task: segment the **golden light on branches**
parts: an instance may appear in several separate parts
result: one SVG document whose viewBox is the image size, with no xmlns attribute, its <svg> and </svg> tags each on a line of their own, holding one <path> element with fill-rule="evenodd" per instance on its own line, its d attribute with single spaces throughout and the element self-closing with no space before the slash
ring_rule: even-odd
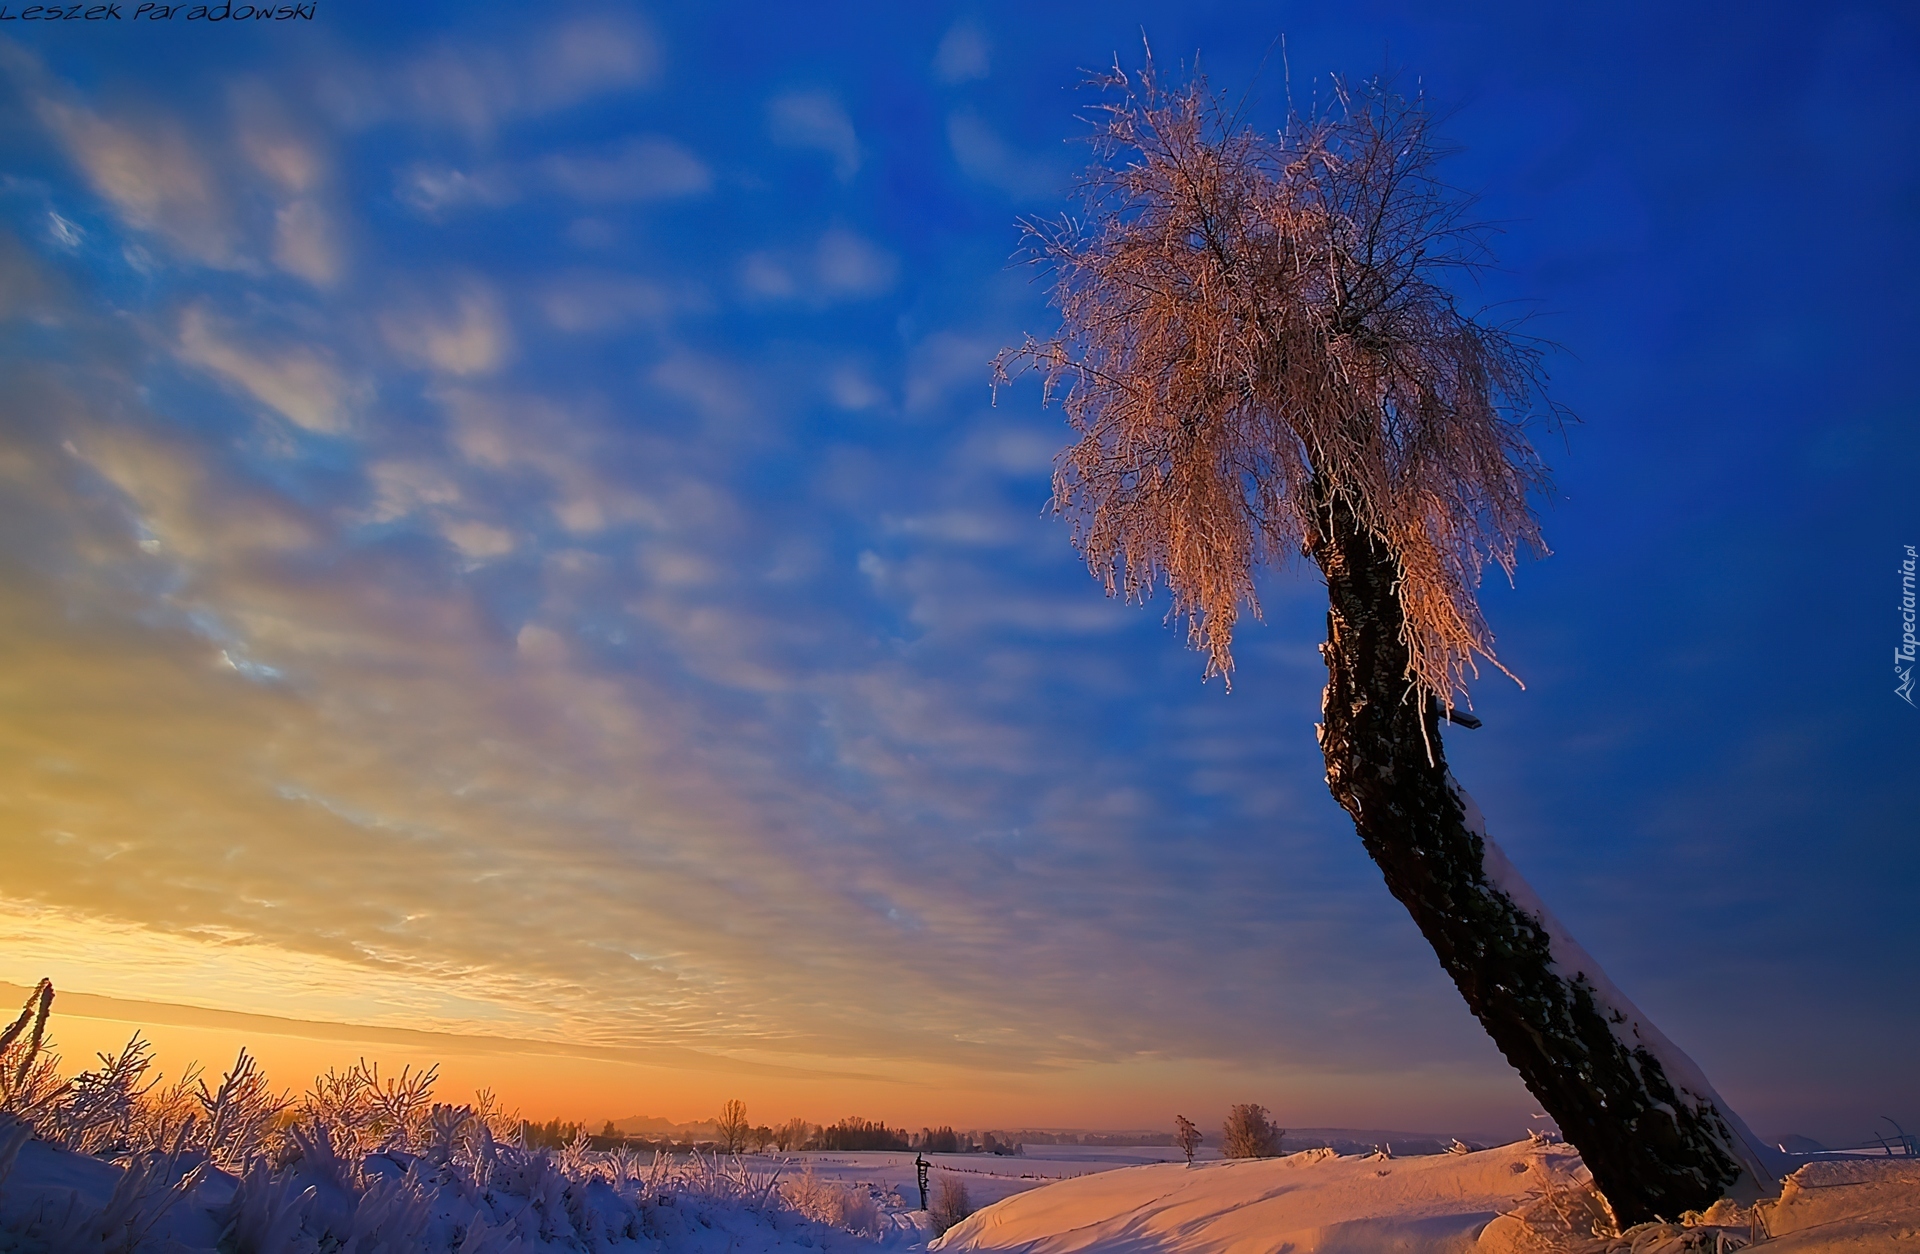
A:
<svg viewBox="0 0 1920 1254">
<path fill-rule="evenodd" d="M 1358 94 L 1339 89 L 1333 111 L 1296 116 L 1272 136 L 1235 124 L 1200 76 L 1178 91 L 1160 85 L 1150 60 L 1136 83 L 1118 68 L 1095 81 L 1119 97 L 1101 108 L 1094 164 L 1080 185 L 1084 217 L 1025 223 L 1032 259 L 1052 270 L 1060 334 L 1001 353 L 995 364 L 999 382 L 1036 368 L 1079 436 L 1055 463 L 1054 506 L 1073 521 L 1075 543 L 1111 592 L 1143 599 L 1164 582 L 1211 674 L 1230 675 L 1233 631 L 1243 609 L 1258 616 L 1254 570 L 1304 550 L 1317 512 L 1338 496 L 1397 561 L 1410 697 L 1429 693 L 1452 707 L 1482 658 L 1498 666 L 1476 592 L 1488 560 L 1511 575 L 1519 550 L 1545 551 L 1528 498 L 1546 474 L 1522 428 L 1538 407 L 1550 423 L 1561 416 L 1544 398 L 1537 343 L 1464 313 L 1441 280 L 1485 264 L 1484 231 L 1464 218 L 1467 199 L 1437 180 L 1438 147 L 1427 108 L 1377 82 Z"/>
</svg>

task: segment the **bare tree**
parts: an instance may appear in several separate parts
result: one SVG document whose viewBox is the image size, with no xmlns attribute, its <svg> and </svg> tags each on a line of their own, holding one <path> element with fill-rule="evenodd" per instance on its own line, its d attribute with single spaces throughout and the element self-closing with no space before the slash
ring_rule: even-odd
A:
<svg viewBox="0 0 1920 1254">
<path fill-rule="evenodd" d="M 974 1209 L 965 1182 L 951 1175 L 942 1174 L 937 1182 L 935 1194 L 929 1212 L 936 1235 L 942 1235 L 971 1215 Z"/>
<path fill-rule="evenodd" d="M 1249 1158 L 1270 1157 L 1278 1154 L 1283 1131 L 1271 1125 L 1268 1109 L 1256 1104 L 1238 1104 L 1231 1107 L 1223 1126 L 1222 1151 L 1227 1158 Z"/>
<path fill-rule="evenodd" d="M 722 1154 L 736 1155 L 744 1151 L 752 1130 L 744 1102 L 738 1099 L 730 1099 L 724 1105 L 716 1121 L 717 1150 Z"/>
<path fill-rule="evenodd" d="M 1689 1060 L 1620 993 L 1544 907 L 1488 836 L 1477 808 L 1447 770 L 1440 723 L 1478 723 L 1459 709 L 1481 661 L 1500 668 L 1476 592 L 1488 561 L 1510 574 L 1521 551 L 1543 551 L 1529 495 L 1547 482 L 1524 425 L 1563 416 L 1545 397 L 1539 344 L 1463 312 L 1443 281 L 1486 262 L 1485 233 L 1465 217 L 1468 202 L 1439 180 L 1430 112 L 1378 82 L 1268 136 L 1238 124 L 1199 78 L 1180 91 L 1160 86 L 1150 60 L 1137 83 L 1117 68 L 1099 84 L 1118 93 L 1095 132 L 1096 161 L 1083 183 L 1084 216 L 1027 225 L 1033 259 L 1051 268 L 1063 329 L 997 359 L 997 380 L 1037 368 L 1079 437 L 1055 464 L 1055 508 L 1071 517 L 1075 542 L 1110 592 L 1143 599 L 1164 583 L 1211 673 L 1231 677 L 1231 639 L 1241 612 L 1257 613 L 1255 570 L 1301 553 L 1318 567 L 1329 592 L 1326 687 L 1319 733 L 1329 788 L 1483 1026 L 1582 1155 L 1624 1224 L 1706 1206 L 1721 1195 L 1756 1196 L 1773 1182 L 1757 1143 Z"/>
<path fill-rule="evenodd" d="M 1203 1139 L 1202 1135 L 1196 1125 L 1184 1116 L 1176 1116 L 1175 1145 L 1183 1151 L 1187 1163 L 1190 1167 L 1194 1160 L 1194 1156 Z"/>
</svg>

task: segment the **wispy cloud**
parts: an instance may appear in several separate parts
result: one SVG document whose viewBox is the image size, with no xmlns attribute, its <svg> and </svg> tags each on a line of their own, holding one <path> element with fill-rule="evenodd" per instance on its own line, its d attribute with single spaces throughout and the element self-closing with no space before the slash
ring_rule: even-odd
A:
<svg viewBox="0 0 1920 1254">
<path fill-rule="evenodd" d="M 1065 160 L 1020 152 L 1010 145 L 989 122 L 972 110 L 962 109 L 948 115 L 947 138 L 955 160 L 965 174 L 1014 198 L 1022 200 L 1058 196 L 1068 183 Z"/>
<path fill-rule="evenodd" d="M 410 297 L 380 317 L 380 325 L 385 340 L 397 353 L 413 364 L 446 375 L 458 377 L 491 374 L 500 368 L 513 353 L 513 338 L 501 299 L 490 284 L 474 276 L 454 281 L 442 293 L 423 293 Z"/>
<path fill-rule="evenodd" d="M 862 150 L 852 121 L 836 96 L 824 90 L 788 92 L 768 102 L 768 130 L 776 142 L 787 146 L 819 151 L 832 158 L 835 174 L 843 183 L 850 180 L 860 171 Z"/>
<path fill-rule="evenodd" d="M 962 20 L 949 28 L 940 41 L 933 60 L 933 70 L 938 81 L 950 85 L 986 78 L 990 73 L 991 44 L 986 32 L 973 22 Z"/>
<path fill-rule="evenodd" d="M 34 98 L 34 111 L 98 194 L 111 203 L 128 226 L 157 233 L 193 260 L 217 266 L 233 266 L 241 262 L 231 207 L 206 158 L 178 120 L 150 115 L 137 121 L 112 119 L 82 105 L 45 93 Z"/>
<path fill-rule="evenodd" d="M 413 57 L 393 72 L 385 100 L 381 89 L 345 74 L 337 79 L 332 92 L 350 121 L 362 124 L 396 113 L 405 120 L 453 127 L 480 141 L 489 138 L 500 125 L 517 117 L 547 115 L 599 95 L 641 89 L 654 82 L 661 68 L 661 50 L 651 30 L 634 17 L 625 15 L 571 18 L 538 33 L 524 45 L 510 48 L 462 43 L 442 44 Z"/>
<path fill-rule="evenodd" d="M 677 142 L 660 136 L 639 136 L 599 150 L 554 155 L 542 162 L 542 171 L 561 191 L 589 203 L 643 202 L 701 195 L 712 187 L 712 174 L 701 160 Z"/>
<path fill-rule="evenodd" d="M 770 250 L 751 253 L 740 260 L 736 274 L 742 292 L 750 298 L 768 301 L 797 300 L 818 307 L 882 296 L 893 288 L 899 273 L 899 261 L 892 253 L 853 231 L 838 228 L 822 233 L 810 251 Z"/>
<path fill-rule="evenodd" d="M 675 288 L 644 278 L 585 269 L 557 276 L 544 285 L 537 301 L 548 322 L 557 330 L 573 333 L 607 332 L 625 328 L 636 322 L 661 325 L 680 312 L 702 310 L 709 304 L 703 292 L 685 287 Z"/>
<path fill-rule="evenodd" d="M 233 328 L 222 328 L 203 306 L 193 306 L 181 316 L 176 350 L 181 361 L 208 371 L 301 428 L 318 434 L 339 435 L 349 430 L 352 420 L 351 407 L 356 391 L 329 358 L 316 349 L 296 345 L 273 348 L 244 346 Z"/>
<path fill-rule="evenodd" d="M 462 169 L 441 163 L 427 162 L 413 165 L 402 171 L 396 179 L 395 194 L 398 199 L 418 211 L 434 217 L 448 210 L 473 206 L 496 207 L 513 203 L 520 196 L 519 179 L 505 166 L 494 164 L 471 169 Z"/>
</svg>

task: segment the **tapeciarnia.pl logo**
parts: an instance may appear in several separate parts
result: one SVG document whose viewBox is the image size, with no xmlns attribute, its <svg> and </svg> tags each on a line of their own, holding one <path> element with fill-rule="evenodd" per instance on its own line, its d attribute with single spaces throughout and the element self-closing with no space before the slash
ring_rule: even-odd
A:
<svg viewBox="0 0 1920 1254">
<path fill-rule="evenodd" d="M 1908 544 L 1900 567 L 1901 583 L 1900 613 L 1902 622 L 1901 644 L 1894 651 L 1894 667 L 1898 683 L 1894 693 L 1911 706 L 1915 705 L 1913 694 L 1913 668 L 1916 656 L 1916 547 Z"/>
</svg>

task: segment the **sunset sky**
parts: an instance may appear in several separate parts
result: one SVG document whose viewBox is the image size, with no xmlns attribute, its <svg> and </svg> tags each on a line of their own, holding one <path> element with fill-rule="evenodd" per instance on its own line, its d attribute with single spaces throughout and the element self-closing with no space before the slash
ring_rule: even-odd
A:
<svg viewBox="0 0 1920 1254">
<path fill-rule="evenodd" d="M 1554 393 L 1584 421 L 1541 445 L 1557 485 L 1542 514 L 1554 555 L 1485 592 L 1502 659 L 1528 686 L 1487 677 L 1447 752 L 1511 855 L 1595 955 L 1763 1135 L 1859 1141 L 1883 1114 L 1920 1126 L 1920 715 L 1894 694 L 1902 550 L 1920 541 L 1914 301 L 1920 286 L 1920 29 L 1909 6 L 1138 4 L 568 6 L 319 2 L 311 22 L 0 22 L 0 995 L 55 979 L 57 1040 L 71 1063 L 144 1027 L 169 1068 L 252 1046 L 285 1085 L 359 1056 L 442 1067 L 444 1094 L 490 1085 L 531 1116 L 704 1118 L 738 1095 L 757 1120 L 859 1114 L 901 1125 L 1158 1127 L 1258 1100 L 1282 1123 L 1516 1134 L 1534 1109 L 1327 797 L 1315 739 L 1325 595 L 1310 569 L 1272 572 L 1229 694 L 1154 605 L 1108 601 L 1044 507 L 1065 424 L 1029 383 L 989 396 L 987 359 L 1054 320 L 1033 274 L 1009 265 L 1020 216 L 1058 212 L 1085 150 L 1083 67 L 1201 58 L 1261 127 L 1386 65 L 1448 113 L 1452 181 L 1478 194 L 1506 267 L 1461 294 L 1554 340 Z"/>
</svg>

